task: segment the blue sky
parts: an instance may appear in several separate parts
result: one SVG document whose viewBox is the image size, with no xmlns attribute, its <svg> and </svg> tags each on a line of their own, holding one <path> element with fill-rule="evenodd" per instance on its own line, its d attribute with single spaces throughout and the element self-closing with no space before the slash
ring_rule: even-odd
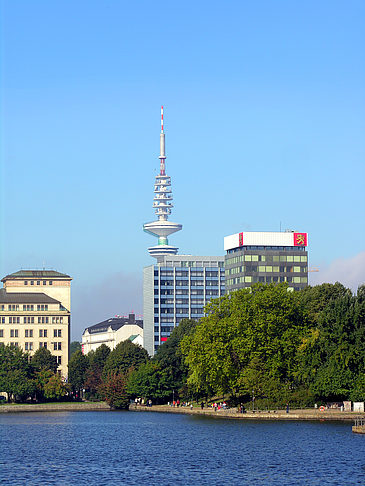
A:
<svg viewBox="0 0 365 486">
<path fill-rule="evenodd" d="M 83 328 L 111 315 L 142 311 L 142 267 L 153 262 L 146 250 L 155 240 L 142 231 L 142 223 L 156 219 L 152 209 L 154 177 L 158 170 L 160 105 L 165 105 L 167 172 L 172 178 L 175 207 L 171 219 L 183 224 L 183 230 L 170 238 L 182 253 L 222 255 L 224 236 L 240 231 L 273 231 L 287 228 L 309 232 L 310 265 L 321 271 L 311 274 L 312 283 L 338 280 L 355 289 L 365 278 L 365 168 L 365 85 L 365 2 L 311 1 L 150 2 L 2 0 L 1 4 L 1 276 L 25 268 L 53 268 L 73 276 L 73 338 L 79 339 Z"/>
</svg>

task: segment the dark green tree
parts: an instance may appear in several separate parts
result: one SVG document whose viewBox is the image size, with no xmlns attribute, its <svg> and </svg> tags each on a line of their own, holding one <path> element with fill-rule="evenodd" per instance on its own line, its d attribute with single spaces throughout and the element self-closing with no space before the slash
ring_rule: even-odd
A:
<svg viewBox="0 0 365 486">
<path fill-rule="evenodd" d="M 249 289 L 239 290 L 214 301 L 206 307 L 208 315 L 200 320 L 193 335 L 183 338 L 181 345 L 189 370 L 188 383 L 198 390 L 209 395 L 220 393 L 236 396 L 249 396 L 252 392 L 252 383 L 255 382 L 262 387 L 266 383 L 278 386 L 295 386 L 296 355 L 303 336 L 307 332 L 305 314 L 297 292 L 289 292 L 285 284 L 273 285 L 256 284 Z M 264 363 L 264 370 L 259 369 L 258 363 Z M 262 389 L 264 396 L 267 390 Z"/>
<path fill-rule="evenodd" d="M 350 291 L 342 291 L 328 300 L 327 304 L 318 314 L 309 338 L 303 342 L 300 352 L 300 366 L 298 371 L 302 380 L 311 391 L 317 400 L 339 401 L 348 398 L 354 391 L 354 395 L 358 395 L 358 379 L 365 370 L 365 303 L 362 298 L 362 289 L 357 296 L 352 296 Z"/>
<path fill-rule="evenodd" d="M 114 350 L 109 355 L 106 360 L 103 372 L 103 378 L 106 378 L 110 372 L 117 373 L 126 373 L 130 368 L 137 369 L 142 364 L 147 362 L 149 358 L 147 351 L 139 345 L 133 344 L 131 341 L 127 340 L 118 344 Z"/>
<path fill-rule="evenodd" d="M 128 395 L 126 389 L 127 382 L 127 378 L 125 374 L 112 371 L 107 374 L 107 375 L 101 384 L 99 388 L 99 393 L 105 401 L 109 404 L 110 408 L 115 409 L 129 409 L 129 400 Z"/>
<path fill-rule="evenodd" d="M 33 374 L 33 370 L 29 362 L 30 358 L 29 354 L 24 352 L 21 348 L 9 345 L 0 345 L 0 390 L 8 394 L 8 400 L 15 399 L 20 400 L 24 400 L 35 393 L 35 384 Z"/>
<path fill-rule="evenodd" d="M 70 360 L 68 366 L 68 381 L 71 386 L 74 393 L 78 394 L 79 398 L 81 395 L 81 390 L 83 389 L 85 381 L 86 373 L 89 365 L 87 356 L 83 355 L 81 351 L 79 350 L 74 353 L 74 354 Z"/>
<path fill-rule="evenodd" d="M 81 343 L 77 341 L 72 341 L 70 344 L 70 359 L 76 351 L 81 351 Z"/>
<path fill-rule="evenodd" d="M 36 351 L 31 359 L 31 364 L 35 371 L 46 370 L 50 370 L 55 374 L 58 367 L 57 359 L 49 350 L 44 347 L 41 347 Z"/>
<path fill-rule="evenodd" d="M 87 356 L 88 356 L 89 364 L 88 370 L 86 371 L 84 387 L 86 391 L 86 398 L 90 400 L 96 400 L 100 399 L 98 392 L 98 389 L 102 381 L 102 373 L 107 359 L 110 353 L 110 348 L 103 344 L 94 351 L 90 351 Z"/>
<path fill-rule="evenodd" d="M 188 372 L 188 368 L 184 361 L 184 357 L 181 350 L 180 344 L 184 336 L 189 336 L 194 332 L 197 325 L 197 321 L 190 319 L 182 319 L 179 324 L 172 332 L 168 339 L 159 347 L 153 359 L 154 362 L 158 364 L 158 369 L 163 370 L 170 379 L 165 383 L 170 383 L 170 398 L 172 397 L 174 389 L 176 392 L 176 396 L 187 394 L 186 383 Z"/>
<path fill-rule="evenodd" d="M 162 368 L 159 363 L 153 362 L 150 361 L 141 365 L 137 370 L 132 371 L 129 375 L 127 383 L 127 391 L 130 398 L 142 397 L 146 400 L 151 399 L 155 403 L 165 403 L 172 394 L 173 384 L 170 371 L 168 368 Z"/>
<path fill-rule="evenodd" d="M 48 380 L 44 387 L 44 395 L 46 399 L 53 400 L 59 400 L 67 395 L 69 390 L 69 386 L 61 381 L 61 377 L 57 374 L 53 374 Z"/>
</svg>

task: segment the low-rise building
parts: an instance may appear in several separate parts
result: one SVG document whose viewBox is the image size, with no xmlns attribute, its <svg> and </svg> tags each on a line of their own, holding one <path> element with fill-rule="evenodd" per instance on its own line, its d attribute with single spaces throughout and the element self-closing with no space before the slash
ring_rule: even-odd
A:
<svg viewBox="0 0 365 486">
<path fill-rule="evenodd" d="M 68 370 L 71 313 L 70 302 L 70 292 L 71 276 L 54 271 L 46 270 L 38 271 L 22 270 L 6 276 L 2 280 L 4 288 L 0 290 L 0 344 L 18 346 L 32 355 L 39 347 L 44 347 L 57 357 L 58 371 L 63 378 L 67 378 Z"/>
<path fill-rule="evenodd" d="M 127 317 L 116 316 L 89 327 L 86 328 L 82 336 L 82 351 L 84 355 L 91 351 L 95 351 L 100 345 L 105 344 L 112 350 L 121 342 L 130 339 L 134 344 L 143 345 L 143 320 L 136 319 L 134 314 L 131 314 Z"/>
</svg>

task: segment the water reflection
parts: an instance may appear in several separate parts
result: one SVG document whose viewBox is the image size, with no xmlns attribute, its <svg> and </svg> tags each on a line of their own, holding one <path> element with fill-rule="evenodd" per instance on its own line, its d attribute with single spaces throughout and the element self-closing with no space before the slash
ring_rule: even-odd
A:
<svg viewBox="0 0 365 486">
<path fill-rule="evenodd" d="M 66 412 L 52 413 L 4 414 L 0 416 L 0 443 L 1 449 L 0 480 L 14 484 L 49 484 L 66 485 L 74 483 L 83 484 L 131 484 L 169 485 L 256 484 L 260 485 L 307 484 L 313 485 L 338 484 L 344 485 L 365 484 L 365 437 L 352 434 L 350 424 L 293 422 L 288 423 L 217 420 L 204 417 L 156 413 Z"/>
</svg>

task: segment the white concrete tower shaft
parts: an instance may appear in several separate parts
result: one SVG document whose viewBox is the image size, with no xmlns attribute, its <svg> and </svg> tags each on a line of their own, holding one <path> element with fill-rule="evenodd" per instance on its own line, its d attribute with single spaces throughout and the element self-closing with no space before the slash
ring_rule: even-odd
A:
<svg viewBox="0 0 365 486">
<path fill-rule="evenodd" d="M 144 224 L 144 231 L 154 236 L 158 237 L 158 245 L 149 248 L 149 253 L 160 261 L 163 256 L 177 253 L 178 248 L 168 244 L 168 236 L 173 233 L 182 229 L 182 225 L 168 221 L 169 216 L 173 207 L 172 201 L 173 199 L 171 188 L 171 178 L 166 175 L 165 159 L 166 161 L 165 146 L 164 119 L 163 105 L 161 108 L 161 122 L 160 145 L 160 174 L 155 177 L 154 201 L 153 206 L 158 219 L 152 222 Z"/>
</svg>

